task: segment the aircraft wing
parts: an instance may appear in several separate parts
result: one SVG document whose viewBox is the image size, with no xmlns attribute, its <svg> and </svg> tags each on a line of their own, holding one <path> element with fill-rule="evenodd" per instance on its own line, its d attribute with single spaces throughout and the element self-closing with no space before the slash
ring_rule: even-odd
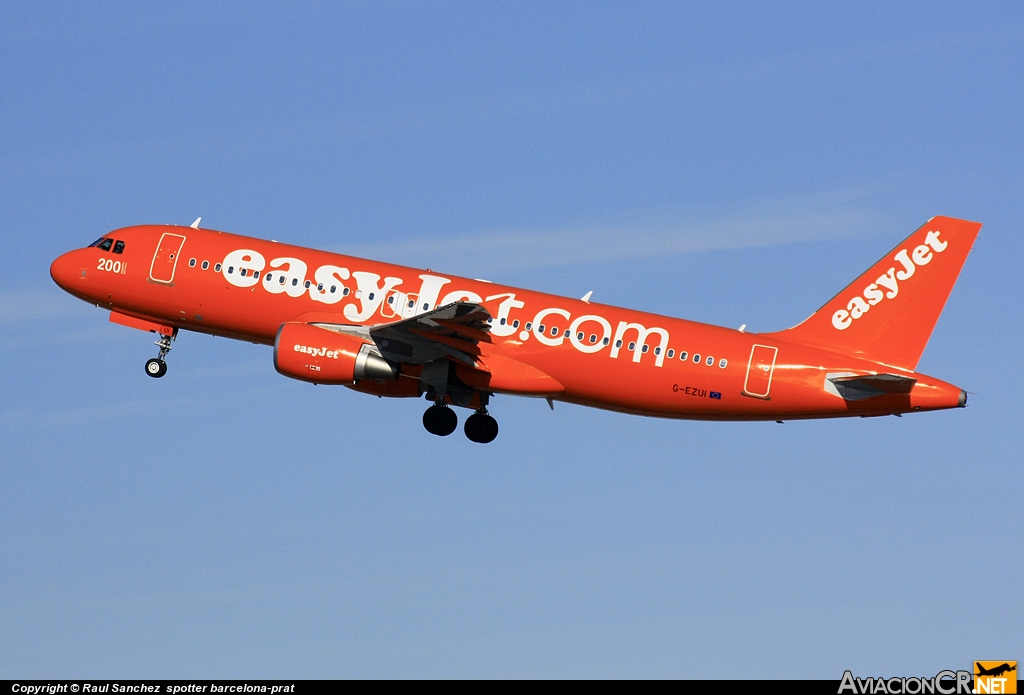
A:
<svg viewBox="0 0 1024 695">
<path fill-rule="evenodd" d="M 394 362 L 408 364 L 424 364 L 443 357 L 450 357 L 470 367 L 475 367 L 479 342 L 490 342 L 490 313 L 481 305 L 468 302 L 455 302 L 410 318 L 369 328 L 369 334 L 384 358 Z"/>
</svg>

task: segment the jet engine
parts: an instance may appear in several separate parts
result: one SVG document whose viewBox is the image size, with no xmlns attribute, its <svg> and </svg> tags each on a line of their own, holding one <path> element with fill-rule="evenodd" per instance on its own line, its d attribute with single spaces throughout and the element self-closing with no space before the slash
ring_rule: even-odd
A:
<svg viewBox="0 0 1024 695">
<path fill-rule="evenodd" d="M 285 323 L 279 328 L 274 347 L 274 363 L 278 372 L 289 377 L 317 384 L 351 384 L 362 379 L 398 379 L 399 368 L 382 357 L 373 344 L 356 335 L 337 332 L 306 323 Z"/>
</svg>

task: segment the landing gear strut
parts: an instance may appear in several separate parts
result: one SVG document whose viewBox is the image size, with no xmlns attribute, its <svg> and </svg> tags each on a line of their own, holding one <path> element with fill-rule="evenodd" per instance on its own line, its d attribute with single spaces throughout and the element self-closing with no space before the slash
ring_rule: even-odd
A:
<svg viewBox="0 0 1024 695">
<path fill-rule="evenodd" d="M 494 418 L 487 413 L 486 409 L 483 407 L 467 419 L 464 426 L 464 431 L 468 439 L 471 441 L 484 444 L 489 443 L 497 437 L 499 429 L 498 424 Z"/>
<path fill-rule="evenodd" d="M 146 362 L 145 369 L 147 375 L 154 378 L 159 378 L 165 375 L 167 371 L 167 365 L 164 358 L 171 351 L 172 347 L 171 343 L 174 336 L 162 336 L 154 344 L 159 347 L 159 354 L 157 358 L 150 359 Z"/>
<path fill-rule="evenodd" d="M 458 422 L 458 418 L 454 411 L 448 406 L 442 402 L 439 402 L 425 410 L 423 417 L 423 424 L 427 431 L 434 435 L 445 436 L 452 434 L 457 427 Z"/>
</svg>

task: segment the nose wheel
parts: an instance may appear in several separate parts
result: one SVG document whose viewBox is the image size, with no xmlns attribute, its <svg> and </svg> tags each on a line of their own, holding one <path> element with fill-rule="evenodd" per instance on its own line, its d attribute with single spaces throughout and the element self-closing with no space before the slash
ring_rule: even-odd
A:
<svg viewBox="0 0 1024 695">
<path fill-rule="evenodd" d="M 159 340 L 154 343 L 159 349 L 159 353 L 158 357 L 150 359 L 145 363 L 145 371 L 148 376 L 155 378 L 163 377 L 167 371 L 167 365 L 165 361 L 166 355 L 171 351 L 172 347 L 171 343 L 173 336 L 162 336 Z"/>
<path fill-rule="evenodd" d="M 444 403 L 438 403 L 425 410 L 423 417 L 423 424 L 426 430 L 432 434 L 439 436 L 447 436 L 453 433 L 457 427 L 458 422 L 458 418 L 454 411 Z"/>
<path fill-rule="evenodd" d="M 467 419 L 464 426 L 464 431 L 468 439 L 471 441 L 484 444 L 489 443 L 497 437 L 499 429 L 497 421 L 493 417 L 489 415 L 485 409 L 481 409 Z"/>
</svg>

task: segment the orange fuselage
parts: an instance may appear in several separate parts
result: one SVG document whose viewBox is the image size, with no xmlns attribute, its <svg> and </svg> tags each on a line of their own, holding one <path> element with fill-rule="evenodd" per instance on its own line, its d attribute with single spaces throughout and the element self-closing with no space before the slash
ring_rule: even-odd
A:
<svg viewBox="0 0 1024 695">
<path fill-rule="evenodd" d="M 964 406 L 965 393 L 951 384 L 859 355 L 788 341 L 778 335 L 762 335 L 432 272 L 205 229 L 161 225 L 127 227 L 106 236 L 125 243 L 120 254 L 94 247 L 70 251 L 53 262 L 50 275 L 67 292 L 115 313 L 170 327 L 272 345 L 283 323 L 321 321 L 367 327 L 391 323 L 457 301 L 480 303 L 491 315 L 489 336 L 478 344 L 482 363 L 527 365 L 564 389 L 541 394 L 527 389 L 518 393 L 629 413 L 660 417 L 721 420 L 768 420 L 896 414 Z M 840 396 L 828 379 L 837 375 L 869 375 L 901 373 L 916 380 L 909 393 L 886 393 L 854 401 Z M 411 365 L 394 382 L 362 380 L 352 387 L 377 395 L 418 396 L 418 367 Z M 463 382 L 474 385 L 474 368 L 461 364 L 455 367 Z M 517 393 L 514 387 L 502 388 L 497 378 L 491 392 Z"/>
</svg>

